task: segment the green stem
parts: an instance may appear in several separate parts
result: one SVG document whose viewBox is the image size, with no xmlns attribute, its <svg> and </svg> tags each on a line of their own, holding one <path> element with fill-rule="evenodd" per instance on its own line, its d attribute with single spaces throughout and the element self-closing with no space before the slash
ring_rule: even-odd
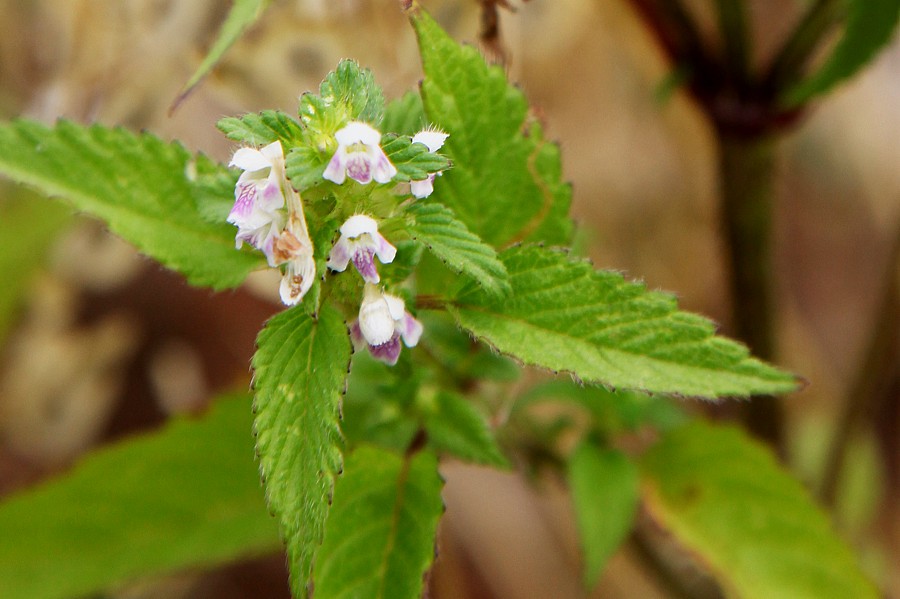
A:
<svg viewBox="0 0 900 599">
<path fill-rule="evenodd" d="M 884 278 L 885 284 L 873 324 L 870 340 L 850 388 L 849 393 L 828 451 L 823 472 L 820 497 L 827 506 L 834 506 L 846 462 L 847 450 L 854 435 L 862 424 L 875 413 L 879 401 L 890 391 L 890 387 L 900 355 L 900 277 L 897 272 L 900 267 L 900 230 L 893 241 Z"/>
<path fill-rule="evenodd" d="M 801 76 L 804 69 L 825 35 L 839 22 L 843 9 L 841 0 L 817 0 L 808 10 L 774 59 L 766 75 L 761 87 L 774 97 L 782 93 Z"/>
<path fill-rule="evenodd" d="M 745 8 L 743 0 L 716 0 L 720 29 L 724 43 L 726 71 L 732 76 L 737 87 L 744 90 L 750 85 L 749 53 L 750 40 L 748 33 L 745 15 Z"/>
<path fill-rule="evenodd" d="M 730 288 L 732 300 L 733 324 L 737 336 L 743 340 L 758 357 L 769 360 L 773 358 L 775 348 L 774 331 L 772 243 L 771 225 L 775 168 L 775 143 L 773 138 L 757 136 L 747 137 L 734 135 L 719 127 L 718 136 L 720 151 L 720 177 L 723 227 L 730 264 Z M 783 451 L 783 437 L 782 410 L 776 398 L 769 396 L 756 396 L 747 406 L 744 416 L 745 422 L 751 432 L 773 445 L 779 452 Z"/>
</svg>

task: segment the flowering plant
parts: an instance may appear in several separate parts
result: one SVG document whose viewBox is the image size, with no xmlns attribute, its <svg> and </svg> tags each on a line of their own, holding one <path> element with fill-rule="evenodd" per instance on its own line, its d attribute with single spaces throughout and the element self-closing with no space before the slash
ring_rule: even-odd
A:
<svg viewBox="0 0 900 599">
<path fill-rule="evenodd" d="M 131 561 L 94 575 L 97 554 L 77 552 L 60 567 L 74 582 L 47 591 L 37 574 L 0 576 L 0 596 L 47 596 L 88 593 L 131 577 L 214 563 L 281 547 L 284 543 L 294 596 L 418 598 L 434 562 L 438 523 L 443 513 L 441 459 L 534 473 L 544 461 L 552 464 L 569 485 L 588 588 L 596 583 L 612 553 L 641 526 L 642 512 L 701 558 L 725 589 L 752 598 L 799 587 L 798 596 L 873 597 L 872 586 L 806 494 L 766 451 L 740 431 L 692 418 L 679 398 L 710 400 L 782 394 L 798 389 L 799 378 L 752 356 L 745 346 L 718 335 L 707 319 L 679 310 L 675 298 L 593 265 L 572 250 L 571 189 L 562 179 L 560 155 L 518 89 L 471 47 L 458 45 L 417 4 L 405 3 L 422 56 L 424 76 L 420 89 L 387 103 L 371 72 L 352 60 L 341 61 L 317 90 L 300 96 L 297 115 L 270 110 L 221 119 L 217 126 L 236 146 L 227 167 L 148 134 L 61 121 L 52 128 L 25 120 L 0 126 L 0 169 L 11 177 L 67 200 L 197 287 L 238 288 L 253 270 L 277 271 L 280 309 L 261 329 L 253 358 L 252 410 L 246 392 L 218 401 L 209 414 L 101 453 L 65 479 L 29 497 L 42 511 L 24 515 L 15 500 L 0 506 L 0 527 L 35 535 L 76 488 L 103 488 L 93 466 L 106 460 L 119 468 L 146 467 L 98 500 L 97 513 L 115 512 L 105 500 L 146 507 L 134 522 L 124 515 L 120 546 L 137 537 L 156 558 L 136 567 L 133 549 Z M 580 421 L 542 421 L 531 409 L 543 403 L 568 404 L 583 416 Z M 181 534 L 174 542 L 139 532 L 169 527 Z M 136 481 L 165 488 L 170 504 L 156 498 Z M 250 430 L 255 435 L 256 466 L 249 463 Z M 778 555 L 789 555 L 798 575 L 778 561 Z M 74 517 L 58 530 L 88 526 Z M 149 175 L 133 165 L 153 165 Z M 818 559 L 806 559 L 811 544 Z"/>
</svg>

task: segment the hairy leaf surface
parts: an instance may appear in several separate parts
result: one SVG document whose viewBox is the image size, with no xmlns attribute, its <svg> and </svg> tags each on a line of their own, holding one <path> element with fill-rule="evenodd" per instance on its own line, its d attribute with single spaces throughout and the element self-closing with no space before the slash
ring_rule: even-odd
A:
<svg viewBox="0 0 900 599">
<path fill-rule="evenodd" d="M 323 175 L 330 157 L 326 156 L 314 148 L 306 145 L 302 145 L 292 149 L 286 157 L 285 168 L 286 175 L 294 188 L 303 191 L 312 187 L 326 182 Z"/>
<path fill-rule="evenodd" d="M 329 138 L 350 120 L 361 121 L 377 127 L 383 118 L 384 110 L 384 98 L 382 90 L 377 84 L 371 71 L 363 68 L 355 61 L 345 59 L 340 62 L 334 71 L 328 73 L 320 86 L 319 94 L 305 93 L 300 98 L 299 115 L 303 124 L 307 126 L 317 145 L 328 142 L 334 142 Z"/>
<path fill-rule="evenodd" d="M 428 249 L 451 269 L 458 274 L 462 273 L 473 278 L 490 294 L 500 296 L 508 294 L 510 290 L 506 268 L 498 258 L 494 249 L 486 244 L 460 221 L 456 219 L 449 209 L 439 204 L 425 204 L 416 202 L 410 205 L 405 212 L 414 218 L 408 230 L 413 237 L 425 244 Z"/>
<path fill-rule="evenodd" d="M 253 359 L 256 392 L 254 428 L 257 436 L 257 449 L 269 506 L 278 518 L 287 546 L 294 596 L 305 597 L 315 553 L 321 542 L 335 475 L 341 468 L 339 404 L 344 387 L 351 351 L 347 329 L 341 316 L 331 307 L 323 307 L 315 320 L 304 310 L 305 306 L 299 306 L 278 314 L 268 322 L 258 338 L 258 349 Z"/>
<path fill-rule="evenodd" d="M 201 155 L 194 157 L 177 143 L 167 143 L 149 134 L 136 135 L 121 128 L 110 129 L 97 125 L 86 127 L 62 120 L 53 128 L 34 122 L 22 120 L 0 125 L 0 172 L 47 195 L 62 198 L 81 210 L 106 222 L 110 229 L 162 264 L 185 275 L 190 283 L 219 289 L 238 286 L 251 271 L 264 265 L 262 255 L 234 250 L 235 227 L 225 222 L 213 223 L 206 221 L 195 199 L 197 175 L 213 173 L 222 169 Z"/>
<path fill-rule="evenodd" d="M 875 598 L 879 594 L 861 571 L 851 551 L 838 537 L 824 513 L 815 505 L 803 487 L 778 465 L 772 453 L 737 429 L 698 422 L 671 431 L 643 457 L 642 466 L 645 503 L 651 516 L 672 532 L 679 541 L 708 565 L 730 596 L 752 599 L 812 599 Z"/>
<path fill-rule="evenodd" d="M 320 97 L 327 105 L 343 107 L 347 118 L 365 122 L 375 126 L 379 126 L 384 114 L 384 98 L 382 90 L 375 81 L 373 73 L 368 68 L 362 68 L 355 60 L 342 60 L 334 70 L 328 74 L 320 86 Z"/>
<path fill-rule="evenodd" d="M 139 578 L 181 569 L 206 567 L 251 555 L 279 550 L 277 529 L 268 514 L 253 457 L 249 397 L 242 396 L 219 400 L 201 419 L 177 418 L 162 429 L 95 450 L 67 473 L 5 499 L 0 505 L 0 594 L 3 598 L 60 599 L 82 596 Z"/>
<path fill-rule="evenodd" d="M 395 180 L 400 181 L 418 181 L 426 179 L 430 174 L 439 172 L 449 167 L 449 161 L 442 155 L 435 153 L 431 153 L 425 145 L 420 143 L 413 143 L 409 137 L 388 134 L 381 140 L 381 146 L 388 158 L 398 171 Z"/>
<path fill-rule="evenodd" d="M 302 142 L 302 130 L 299 123 L 287 114 L 274 110 L 267 110 L 257 113 L 250 113 L 237 117 L 227 117 L 219 120 L 216 127 L 230 139 L 254 146 L 264 146 L 281 139 L 283 148 L 286 152 L 289 146 Z"/>
<path fill-rule="evenodd" d="M 322 599 L 362 597 L 374 599 L 417 599 L 422 595 L 424 575 L 434 559 L 436 529 L 443 507 L 440 495 L 442 483 L 437 471 L 437 460 L 432 453 L 425 451 L 403 456 L 378 448 L 363 446 L 353 452 L 347 459 L 344 472 L 335 485 L 334 502 L 326 524 L 325 537 L 315 566 L 315 598 Z"/>
<path fill-rule="evenodd" d="M 425 76 L 422 86 L 422 97 L 427 118 L 450 135 L 442 149 L 454 165 L 435 188 L 434 199 L 452 209 L 471 231 L 494 246 L 504 246 L 516 241 L 529 240 L 561 244 L 570 239 L 572 228 L 568 215 L 572 190 L 562 181 L 558 147 L 544 139 L 540 126 L 528 118 L 527 102 L 520 90 L 509 84 L 501 67 L 489 67 L 473 47 L 458 45 L 423 11 L 415 6 L 409 13 L 418 38 Z"/>
<path fill-rule="evenodd" d="M 572 259 L 562 252 L 535 246 L 520 246 L 500 254 L 510 276 L 512 296 L 494 300 L 473 284 L 461 290 L 452 309 L 461 326 L 501 350 L 529 364 L 571 373 L 585 381 L 602 383 L 613 387 L 708 398 L 787 392 L 797 388 L 795 377 L 750 357 L 745 346 L 715 335 L 713 324 L 698 315 L 678 311 L 674 298 L 625 280 L 617 273 L 595 270 L 588 262 Z"/>
</svg>

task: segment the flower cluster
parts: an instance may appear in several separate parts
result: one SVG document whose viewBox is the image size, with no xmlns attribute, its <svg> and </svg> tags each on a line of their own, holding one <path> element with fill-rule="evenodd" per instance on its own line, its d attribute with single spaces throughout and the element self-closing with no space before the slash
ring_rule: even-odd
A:
<svg viewBox="0 0 900 599">
<path fill-rule="evenodd" d="M 235 202 L 227 220 L 239 228 L 235 238 L 237 248 L 247 243 L 263 252 L 272 267 L 284 267 L 280 288 L 281 299 L 287 306 L 299 303 L 310 288 L 317 274 L 313 245 L 309 234 L 301 197 L 286 178 L 284 152 L 280 142 L 276 141 L 260 149 L 242 148 L 236 151 L 230 164 L 243 170 L 235 188 Z M 328 255 L 326 265 L 331 271 L 344 272 L 351 262 L 365 282 L 358 318 L 349 326 L 355 348 L 367 347 L 374 357 L 388 364 L 395 364 L 400 356 L 401 342 L 411 348 L 417 344 L 423 329 L 422 324 L 406 311 L 403 299 L 385 292 L 378 286 L 380 279 L 374 259 L 389 265 L 394 259 L 398 250 L 378 231 L 378 221 L 366 214 L 353 214 L 341 225 L 339 238 Z M 360 122 L 350 122 L 334 134 L 338 146 L 322 175 L 325 179 L 341 186 L 348 178 L 364 185 L 374 182 L 384 184 L 391 182 L 398 172 L 380 146 L 381 134 L 370 125 Z M 425 129 L 411 139 L 436 153 L 449 135 L 433 129 Z M 427 179 L 410 182 L 410 193 L 418 199 L 431 195 L 436 173 L 429 173 Z"/>
<path fill-rule="evenodd" d="M 245 242 L 262 251 L 267 258 L 269 265 L 275 267 L 286 265 L 280 288 L 282 301 L 289 306 L 299 302 L 311 286 L 316 274 L 312 243 L 308 231 L 300 197 L 287 180 L 285 174 L 283 149 L 280 142 L 276 141 L 259 150 L 248 148 L 241 148 L 235 153 L 229 166 L 236 166 L 244 171 L 239 178 L 235 188 L 235 203 L 227 220 L 239 228 L 236 237 L 236 247 L 240 248 Z"/>
</svg>

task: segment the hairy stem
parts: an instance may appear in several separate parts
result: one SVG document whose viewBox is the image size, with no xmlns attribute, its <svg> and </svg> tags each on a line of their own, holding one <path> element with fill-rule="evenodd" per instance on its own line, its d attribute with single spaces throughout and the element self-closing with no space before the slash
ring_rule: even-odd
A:
<svg viewBox="0 0 900 599">
<path fill-rule="evenodd" d="M 838 428 L 831 440 L 823 472 L 820 496 L 823 502 L 830 507 L 834 505 L 846 463 L 847 450 L 854 435 L 876 412 L 879 403 L 889 393 L 900 362 L 900 277 L 897 272 L 900 267 L 900 230 L 897 231 L 888 259 L 883 290 L 872 326 L 870 340 L 851 384 L 843 410 L 838 422 Z"/>
<path fill-rule="evenodd" d="M 727 242 L 734 331 L 750 348 L 755 355 L 768 360 L 774 356 L 774 326 L 771 225 L 775 168 L 775 143 L 772 138 L 755 136 L 749 137 L 733 135 L 720 128 L 718 134 L 720 153 L 720 177 L 723 230 Z M 746 407 L 744 421 L 752 433 L 768 442 L 781 453 L 783 449 L 782 410 L 776 398 L 771 396 L 756 396 Z"/>
</svg>

